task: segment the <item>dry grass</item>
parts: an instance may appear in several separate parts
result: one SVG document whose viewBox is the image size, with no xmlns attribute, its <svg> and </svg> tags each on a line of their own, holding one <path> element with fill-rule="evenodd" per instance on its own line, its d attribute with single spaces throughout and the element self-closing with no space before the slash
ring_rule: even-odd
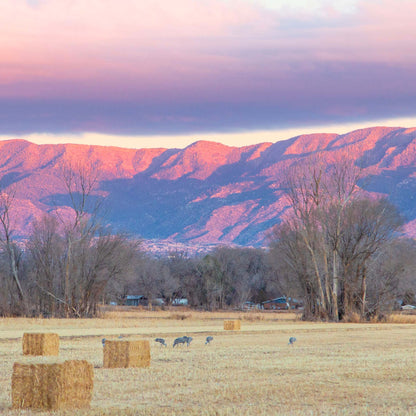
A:
<svg viewBox="0 0 416 416">
<path fill-rule="evenodd" d="M 241 314 L 240 314 L 238 318 L 239 320 L 252 321 L 264 321 L 266 317 L 266 313 L 265 313 L 249 311 L 247 313 Z"/>
<path fill-rule="evenodd" d="M 264 319 L 246 320 L 240 332 L 223 331 L 223 319 L 238 319 L 245 314 L 227 312 L 203 313 L 192 311 L 192 316 L 184 320 L 171 319 L 169 311 L 151 312 L 128 312 L 130 317 L 125 320 L 122 312 L 118 311 L 119 316 L 103 319 L 77 320 L 54 320 L 0 319 L 0 413 L 7 416 L 32 414 L 11 409 L 11 375 L 14 360 L 23 360 L 20 337 L 23 332 L 41 329 L 59 333 L 61 341 L 60 358 L 65 359 L 85 359 L 94 364 L 94 389 L 91 407 L 88 411 L 77 411 L 77 415 L 221 415 L 416 415 L 416 403 L 414 399 L 414 385 L 416 381 L 416 361 L 414 355 L 415 325 L 396 323 L 373 324 L 369 323 L 352 324 L 305 323 L 297 320 L 295 314 L 264 313 Z M 137 335 L 151 342 L 152 360 L 150 368 L 103 369 L 101 337 L 121 333 L 127 338 Z M 190 347 L 182 346 L 171 348 L 174 338 L 185 334 L 194 337 Z M 156 336 L 164 336 L 169 347 L 161 347 L 153 341 Z M 209 346 L 203 344 L 208 333 L 215 338 Z M 288 345 L 289 336 L 295 336 L 297 340 L 293 347 Z M 39 416 L 52 414 L 42 411 Z M 59 412 L 54 414 L 63 415 L 72 413 Z"/>
<path fill-rule="evenodd" d="M 391 315 L 386 318 L 386 321 L 390 323 L 395 323 L 406 324 L 404 323 L 412 324 L 416 324 L 416 316 L 415 314 L 407 313 L 396 313 Z"/>
<path fill-rule="evenodd" d="M 170 319 L 181 320 L 192 318 L 192 314 L 188 313 L 174 313 L 169 316 Z"/>
</svg>

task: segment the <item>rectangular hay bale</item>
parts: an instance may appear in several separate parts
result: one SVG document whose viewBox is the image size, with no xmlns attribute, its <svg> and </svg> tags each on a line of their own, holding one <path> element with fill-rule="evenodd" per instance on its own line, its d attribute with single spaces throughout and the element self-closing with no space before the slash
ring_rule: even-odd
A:
<svg viewBox="0 0 416 416">
<path fill-rule="evenodd" d="M 13 367 L 12 382 L 12 407 L 16 409 L 23 409 L 27 408 L 36 409 L 58 410 L 63 409 L 77 409 L 89 407 L 91 402 L 93 387 L 93 365 L 85 360 L 68 360 L 63 362 L 35 362 L 23 363 L 15 362 Z"/>
<path fill-rule="evenodd" d="M 59 353 L 59 335 L 55 333 L 23 333 L 22 346 L 24 356 L 25 355 L 48 356 L 57 356 Z"/>
<path fill-rule="evenodd" d="M 106 340 L 103 352 L 103 367 L 108 368 L 149 367 L 150 365 L 150 343 L 146 340 Z"/>
<path fill-rule="evenodd" d="M 226 320 L 228 321 L 224 321 L 224 330 L 240 330 L 241 328 L 241 321 L 239 320 Z"/>
</svg>

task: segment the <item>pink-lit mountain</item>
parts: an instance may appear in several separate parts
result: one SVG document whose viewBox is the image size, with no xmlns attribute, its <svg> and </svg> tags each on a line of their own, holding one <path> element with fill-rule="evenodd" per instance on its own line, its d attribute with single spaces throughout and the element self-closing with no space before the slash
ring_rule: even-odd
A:
<svg viewBox="0 0 416 416">
<path fill-rule="evenodd" d="M 279 185 L 284 169 L 292 163 L 319 151 L 329 160 L 346 152 L 358 162 L 370 180 L 365 181 L 368 192 L 386 194 L 407 218 L 406 232 L 416 238 L 416 129 L 375 127 L 356 131 L 344 135 L 328 134 L 316 134 L 300 136 L 288 140 L 242 147 L 231 147 L 212 142 L 199 141 L 183 149 L 143 149 L 139 150 L 110 147 L 67 144 L 57 145 L 37 145 L 21 140 L 0 141 L 0 185 L 5 192 L 12 183 L 17 188 L 17 197 L 14 209 L 16 214 L 16 235 L 23 237 L 28 235 L 32 220 L 53 209 L 68 210 L 62 184 L 58 177 L 62 165 L 67 162 L 79 161 L 98 166 L 101 176 L 96 198 L 105 198 L 106 219 L 115 228 L 146 239 L 164 239 L 191 244 L 212 243 L 234 243 L 244 245 L 264 245 L 265 232 L 278 222 L 281 215 L 287 208 Z"/>
</svg>

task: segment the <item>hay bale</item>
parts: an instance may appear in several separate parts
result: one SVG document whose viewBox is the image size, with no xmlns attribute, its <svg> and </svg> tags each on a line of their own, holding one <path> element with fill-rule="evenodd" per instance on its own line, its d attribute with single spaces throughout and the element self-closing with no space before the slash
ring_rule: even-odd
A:
<svg viewBox="0 0 416 416">
<path fill-rule="evenodd" d="M 91 402 L 93 387 L 93 365 L 85 360 L 70 360 L 62 362 L 55 361 L 47 362 L 14 363 L 12 378 L 12 407 L 16 409 L 26 409 L 24 408 L 53 410 L 66 409 L 77 409 L 89 407 Z"/>
<path fill-rule="evenodd" d="M 150 343 L 146 340 L 106 340 L 103 352 L 103 367 L 108 368 L 117 368 L 140 367 L 150 367 Z"/>
<path fill-rule="evenodd" d="M 241 321 L 239 320 L 226 320 L 228 321 L 224 321 L 224 330 L 240 330 L 241 328 Z"/>
<path fill-rule="evenodd" d="M 57 356 L 59 353 L 59 335 L 55 333 L 24 333 L 22 341 L 23 354 L 26 355 L 49 356 Z"/>
</svg>

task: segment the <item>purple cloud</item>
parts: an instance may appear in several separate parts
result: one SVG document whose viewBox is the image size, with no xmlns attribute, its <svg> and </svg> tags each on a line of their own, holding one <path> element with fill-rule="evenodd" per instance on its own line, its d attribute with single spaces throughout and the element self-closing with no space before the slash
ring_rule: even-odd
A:
<svg viewBox="0 0 416 416">
<path fill-rule="evenodd" d="M 266 8 L 267 2 L 210 0 L 205 2 L 179 0 L 173 5 L 161 0 L 149 3 L 126 0 L 123 8 L 114 0 L 90 3 L 79 0 L 58 3 L 50 0 L 34 1 L 20 0 L 4 5 L 0 19 L 5 36 L 0 46 L 0 118 L 2 135 L 37 132 L 74 132 L 91 131 L 116 134 L 166 134 L 275 128 L 415 115 L 416 94 L 414 42 L 416 31 L 412 18 L 416 13 L 416 3 L 406 0 L 356 1 L 351 9 L 329 7 L 328 2 L 320 1 L 317 9 Z"/>
</svg>

